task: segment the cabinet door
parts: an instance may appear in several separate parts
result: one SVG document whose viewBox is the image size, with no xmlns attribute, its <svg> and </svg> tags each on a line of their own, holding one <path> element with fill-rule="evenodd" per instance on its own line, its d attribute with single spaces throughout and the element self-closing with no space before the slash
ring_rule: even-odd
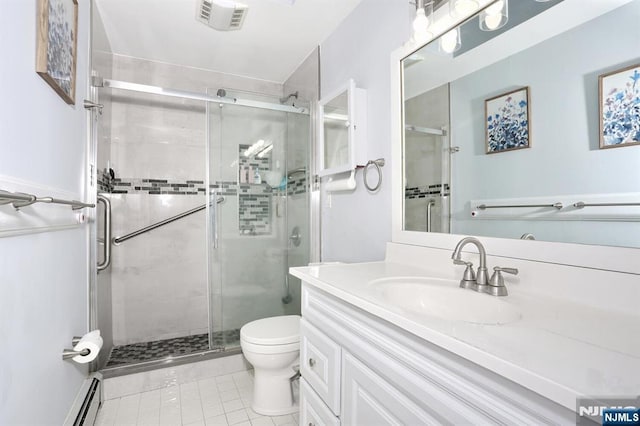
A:
<svg viewBox="0 0 640 426">
<path fill-rule="evenodd" d="M 448 424 L 447 420 L 426 412 L 398 390 L 383 379 L 352 355 L 343 350 L 342 366 L 343 370 L 343 379 L 342 390 L 343 400 L 342 405 L 343 409 L 341 417 L 342 425 L 365 425 L 369 426 L 386 425 L 415 425 Z"/>
<path fill-rule="evenodd" d="M 324 403 L 303 377 L 300 381 L 300 425 L 305 426 L 338 426 L 341 424 L 339 420 Z"/>
<path fill-rule="evenodd" d="M 322 332 L 302 318 L 300 322 L 301 350 L 300 348 L 300 366 L 301 374 L 332 411 L 337 415 L 340 413 L 340 373 L 341 348 L 333 341 Z"/>
</svg>

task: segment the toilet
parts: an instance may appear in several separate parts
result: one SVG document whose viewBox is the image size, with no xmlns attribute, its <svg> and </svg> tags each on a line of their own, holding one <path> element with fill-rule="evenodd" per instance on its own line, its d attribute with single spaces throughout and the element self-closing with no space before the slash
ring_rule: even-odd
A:
<svg viewBox="0 0 640 426">
<path fill-rule="evenodd" d="M 300 346 L 299 328 L 300 316 L 295 315 L 266 318 L 250 322 L 243 326 L 240 331 L 240 339 L 242 351 L 245 357 L 254 367 L 254 388 L 252 404 L 252 408 L 256 413 L 270 416 L 290 414 L 298 410 L 294 399 L 290 380 L 296 373 L 293 367 L 298 365 Z"/>
</svg>

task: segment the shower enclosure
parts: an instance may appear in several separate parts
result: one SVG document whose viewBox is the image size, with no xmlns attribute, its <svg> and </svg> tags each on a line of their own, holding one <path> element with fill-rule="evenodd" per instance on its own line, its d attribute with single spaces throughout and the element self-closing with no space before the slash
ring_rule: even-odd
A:
<svg viewBox="0 0 640 426">
<path fill-rule="evenodd" d="M 93 303 L 92 328 L 100 328 L 105 336 L 105 355 L 96 367 L 111 376 L 165 364 L 167 360 L 199 359 L 239 352 L 239 329 L 249 321 L 270 316 L 300 313 L 299 286 L 288 275 L 288 267 L 309 263 L 309 218 L 308 173 L 310 138 L 309 106 L 294 98 L 280 104 L 280 96 L 217 88 L 200 91 L 183 91 L 102 77 L 94 78 L 94 101 L 104 106 L 93 114 L 96 139 L 99 195 L 111 200 L 111 235 L 103 234 L 102 211 L 97 212 L 98 258 L 102 263 L 106 245 L 111 249 L 111 265 L 99 272 Z M 130 64 L 114 64 L 109 69 L 136 69 Z M 135 60 L 117 57 L 120 62 Z M 178 78 L 172 87 L 180 87 Z"/>
<path fill-rule="evenodd" d="M 404 230 L 448 233 L 450 229 L 450 184 L 451 154 L 456 151 L 450 147 L 449 122 L 449 88 L 447 84 L 425 93 L 406 100 L 404 107 L 405 122 L 404 147 L 405 157 L 404 180 L 405 184 L 404 217 Z"/>
</svg>

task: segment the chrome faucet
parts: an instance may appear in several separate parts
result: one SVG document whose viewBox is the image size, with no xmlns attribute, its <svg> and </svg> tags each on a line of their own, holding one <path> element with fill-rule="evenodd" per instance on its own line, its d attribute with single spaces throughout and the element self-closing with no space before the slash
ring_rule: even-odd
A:
<svg viewBox="0 0 640 426">
<path fill-rule="evenodd" d="M 494 296 L 506 296 L 508 293 L 501 272 L 517 275 L 519 271 L 515 268 L 509 268 L 495 267 L 491 279 L 489 279 L 486 263 L 486 252 L 481 242 L 476 237 L 466 237 L 459 241 L 454 250 L 452 257 L 454 264 L 461 265 L 467 265 L 460 283 L 460 287 L 490 294 Z M 473 270 L 473 263 L 461 260 L 461 250 L 468 244 L 472 244 L 477 247 L 479 254 L 479 266 L 476 274 Z"/>
<path fill-rule="evenodd" d="M 488 271 L 486 265 L 486 252 L 481 242 L 476 237 L 466 237 L 459 241 L 454 250 L 452 257 L 454 264 L 461 265 L 466 265 L 466 269 L 463 278 L 460 283 L 460 287 L 463 288 L 472 289 L 479 292 L 484 292 L 488 284 L 489 280 Z M 461 260 L 461 250 L 468 244 L 472 244 L 477 247 L 479 254 L 479 266 L 476 274 L 474 274 L 472 267 L 474 267 L 472 263 Z"/>
</svg>

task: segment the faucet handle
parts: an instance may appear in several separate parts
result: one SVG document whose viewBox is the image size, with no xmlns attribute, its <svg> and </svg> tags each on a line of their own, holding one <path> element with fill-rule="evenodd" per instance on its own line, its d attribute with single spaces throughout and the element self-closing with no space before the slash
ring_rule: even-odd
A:
<svg viewBox="0 0 640 426">
<path fill-rule="evenodd" d="M 517 268 L 512 268 L 494 267 L 494 272 L 491 277 L 488 285 L 485 291 L 495 296 L 505 296 L 508 294 L 507 289 L 504 283 L 504 279 L 501 272 L 503 272 L 515 275 L 519 272 Z"/>
<path fill-rule="evenodd" d="M 462 280 L 460 282 L 460 288 L 475 288 L 476 284 L 476 277 L 475 273 L 473 269 L 473 263 L 471 262 L 464 261 L 458 258 L 453 259 L 454 264 L 459 265 L 465 265 L 466 267 L 463 276 Z"/>
<path fill-rule="evenodd" d="M 497 272 L 503 272 L 515 275 L 517 275 L 519 271 L 518 270 L 517 268 L 496 267 L 495 268 L 494 266 L 494 271 Z"/>
</svg>

